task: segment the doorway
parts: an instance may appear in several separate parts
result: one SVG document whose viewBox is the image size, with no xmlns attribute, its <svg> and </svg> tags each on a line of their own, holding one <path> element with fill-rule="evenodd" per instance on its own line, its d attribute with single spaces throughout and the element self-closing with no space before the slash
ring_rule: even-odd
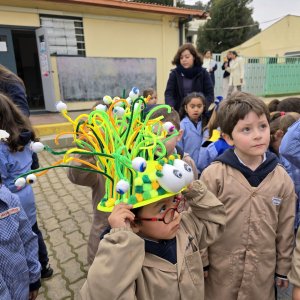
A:
<svg viewBox="0 0 300 300">
<path fill-rule="evenodd" d="M 26 89 L 28 104 L 31 112 L 43 110 L 45 109 L 45 105 L 44 100 L 42 83 L 40 71 L 40 67 L 37 46 L 36 39 L 35 30 L 12 29 L 11 33 L 13 44 L 16 66 L 18 76 L 22 78 L 24 82 Z"/>
</svg>

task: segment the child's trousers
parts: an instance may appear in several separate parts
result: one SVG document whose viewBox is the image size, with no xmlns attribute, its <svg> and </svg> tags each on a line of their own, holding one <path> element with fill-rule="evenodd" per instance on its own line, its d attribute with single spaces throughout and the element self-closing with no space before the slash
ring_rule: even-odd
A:
<svg viewBox="0 0 300 300">
<path fill-rule="evenodd" d="M 41 232 L 38 226 L 37 221 L 32 227 L 32 231 L 37 235 L 38 239 L 38 244 L 39 250 L 38 248 L 39 261 L 43 270 L 48 264 L 49 260 L 48 255 L 47 248 L 45 243 Z"/>
</svg>

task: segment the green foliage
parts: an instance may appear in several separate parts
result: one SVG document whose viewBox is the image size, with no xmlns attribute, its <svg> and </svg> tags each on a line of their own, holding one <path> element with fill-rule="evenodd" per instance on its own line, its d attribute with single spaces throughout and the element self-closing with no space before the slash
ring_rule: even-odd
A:
<svg viewBox="0 0 300 300">
<path fill-rule="evenodd" d="M 253 1 L 251 0 L 211 0 L 208 4 L 207 9 L 209 9 L 211 19 L 204 26 L 199 28 L 198 32 L 197 45 L 198 50 L 202 52 L 206 49 L 211 49 L 213 52 L 218 53 L 222 52 L 228 49 L 239 45 L 253 36 L 260 32 L 259 24 L 252 19 L 253 8 L 247 6 Z M 248 25 L 252 25 L 256 25 L 237 29 L 222 29 L 229 27 L 235 27 Z"/>
</svg>

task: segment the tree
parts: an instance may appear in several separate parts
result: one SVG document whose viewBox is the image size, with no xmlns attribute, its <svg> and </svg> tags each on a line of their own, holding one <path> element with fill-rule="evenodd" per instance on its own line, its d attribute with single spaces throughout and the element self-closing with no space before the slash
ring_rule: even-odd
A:
<svg viewBox="0 0 300 300">
<path fill-rule="evenodd" d="M 236 46 L 242 43 L 250 38 L 260 32 L 259 25 L 258 23 L 254 21 L 252 17 L 253 9 L 247 6 L 253 1 L 251 0 L 211 0 L 208 4 L 207 8 L 210 9 L 211 20 L 208 20 L 204 26 L 199 28 L 197 40 L 197 47 L 200 52 L 202 52 L 206 49 L 211 49 L 215 54 Z M 225 29 L 229 27 L 230 29 Z"/>
</svg>

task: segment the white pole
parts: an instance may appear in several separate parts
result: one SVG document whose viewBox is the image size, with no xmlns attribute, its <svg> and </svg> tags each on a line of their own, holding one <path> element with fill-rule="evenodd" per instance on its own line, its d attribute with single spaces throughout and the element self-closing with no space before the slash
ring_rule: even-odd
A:
<svg viewBox="0 0 300 300">
<path fill-rule="evenodd" d="M 173 6 L 176 7 L 177 5 L 177 0 L 173 0 Z"/>
</svg>

